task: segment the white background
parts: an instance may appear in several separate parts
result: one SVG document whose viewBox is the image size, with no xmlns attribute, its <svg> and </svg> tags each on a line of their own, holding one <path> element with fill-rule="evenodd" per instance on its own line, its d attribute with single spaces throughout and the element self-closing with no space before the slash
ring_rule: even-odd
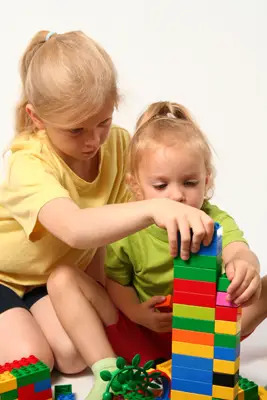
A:
<svg viewBox="0 0 267 400">
<path fill-rule="evenodd" d="M 251 246 L 260 257 L 263 272 L 267 272 L 265 225 L 267 221 L 267 165 L 266 146 L 267 64 L 266 49 L 267 27 L 267 0 L 105 0 L 75 0 L 31 0 L 3 1 L 0 13 L 0 99 L 1 111 L 0 150 L 2 151 L 13 135 L 13 112 L 19 93 L 18 62 L 29 40 L 37 30 L 46 29 L 61 33 L 70 30 L 82 30 L 100 42 L 111 55 L 117 67 L 120 87 L 123 99 L 115 121 L 132 131 L 136 118 L 148 103 L 165 99 L 182 103 L 189 108 L 209 138 L 216 152 L 215 162 L 218 172 L 216 194 L 213 201 L 233 215 L 244 231 Z"/>
</svg>

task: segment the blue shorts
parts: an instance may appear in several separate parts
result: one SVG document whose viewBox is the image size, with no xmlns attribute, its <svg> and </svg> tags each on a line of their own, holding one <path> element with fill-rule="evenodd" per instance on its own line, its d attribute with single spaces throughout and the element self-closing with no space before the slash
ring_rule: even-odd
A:
<svg viewBox="0 0 267 400">
<path fill-rule="evenodd" d="M 46 285 L 40 286 L 33 289 L 22 297 L 21 297 L 11 289 L 4 285 L 0 284 L 0 314 L 10 309 L 15 308 L 24 308 L 28 310 L 40 299 L 48 294 Z"/>
</svg>

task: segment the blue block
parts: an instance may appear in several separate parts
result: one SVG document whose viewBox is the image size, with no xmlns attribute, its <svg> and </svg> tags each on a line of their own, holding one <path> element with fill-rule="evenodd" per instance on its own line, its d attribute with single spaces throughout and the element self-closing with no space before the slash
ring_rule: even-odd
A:
<svg viewBox="0 0 267 400">
<path fill-rule="evenodd" d="M 173 368 L 175 366 L 189 368 L 198 369 L 202 370 L 213 371 L 213 359 L 199 357 L 186 355 L 177 354 L 173 353 L 172 356 L 172 364 Z"/>
<path fill-rule="evenodd" d="M 213 371 L 204 370 L 198 369 L 187 368 L 176 366 L 175 365 L 172 369 L 172 378 L 175 378 L 183 380 L 189 380 L 207 383 L 213 383 Z"/>
<path fill-rule="evenodd" d="M 214 348 L 214 358 L 217 359 L 230 361 L 234 361 L 239 357 L 240 353 L 240 345 L 236 348 L 227 348 L 216 346 Z"/>
<path fill-rule="evenodd" d="M 216 222 L 215 221 L 214 228 L 214 233 L 212 241 L 209 246 L 205 246 L 201 244 L 199 252 L 195 254 L 202 256 L 200 255 L 211 256 L 217 256 L 221 254 L 222 250 L 222 227 Z M 178 257 L 180 253 L 180 241 L 181 243 L 180 236 L 180 232 L 178 232 Z"/>
<path fill-rule="evenodd" d="M 40 381 L 35 383 L 34 386 L 34 391 L 37 392 L 41 392 L 47 390 L 51 388 L 51 380 L 50 378 L 42 381 Z"/>
<path fill-rule="evenodd" d="M 60 394 L 57 398 L 57 400 L 75 400 L 75 396 L 72 392 L 72 394 Z"/>
<path fill-rule="evenodd" d="M 190 393 L 201 394 L 205 395 L 212 396 L 212 383 L 210 384 L 201 382 L 184 380 L 178 379 L 174 378 L 176 379 L 172 379 L 172 389 Z"/>
</svg>

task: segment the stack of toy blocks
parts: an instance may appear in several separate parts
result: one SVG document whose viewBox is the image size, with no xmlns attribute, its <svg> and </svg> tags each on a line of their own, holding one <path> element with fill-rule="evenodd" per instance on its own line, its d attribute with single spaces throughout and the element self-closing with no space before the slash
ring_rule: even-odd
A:
<svg viewBox="0 0 267 400">
<path fill-rule="evenodd" d="M 50 371 L 48 367 L 34 356 L 32 356 L 0 366 L 0 400 L 52 400 L 51 380 Z"/>
<path fill-rule="evenodd" d="M 72 385 L 70 384 L 66 385 L 55 385 L 54 394 L 55 392 L 55 400 L 75 400 L 75 396 L 73 392 L 72 394 Z"/>
<path fill-rule="evenodd" d="M 231 400 L 237 397 L 238 391 L 241 309 L 227 300 L 227 289 L 230 283 L 225 274 L 221 276 L 222 230 L 219 224 L 215 224 L 215 230 L 212 242 L 208 247 L 201 246 L 199 253 L 195 255 L 191 255 L 190 260 L 185 262 L 178 257 L 174 260 L 173 326 L 172 361 L 172 399 L 219 399 Z"/>
</svg>

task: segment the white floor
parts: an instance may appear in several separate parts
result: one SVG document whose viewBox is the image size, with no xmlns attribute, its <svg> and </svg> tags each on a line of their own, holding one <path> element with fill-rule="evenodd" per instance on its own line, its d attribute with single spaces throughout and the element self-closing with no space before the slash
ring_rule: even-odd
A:
<svg viewBox="0 0 267 400">
<path fill-rule="evenodd" d="M 242 376 L 254 381 L 260 385 L 267 385 L 267 321 L 265 321 L 256 331 L 251 337 L 245 340 L 242 344 L 240 373 Z M 90 390 L 93 381 L 91 373 L 89 370 L 84 373 L 76 376 L 64 376 L 54 373 L 53 376 L 53 384 L 72 384 L 73 388 L 73 391 L 76 395 L 76 400 L 84 400 L 84 399 Z"/>
</svg>

